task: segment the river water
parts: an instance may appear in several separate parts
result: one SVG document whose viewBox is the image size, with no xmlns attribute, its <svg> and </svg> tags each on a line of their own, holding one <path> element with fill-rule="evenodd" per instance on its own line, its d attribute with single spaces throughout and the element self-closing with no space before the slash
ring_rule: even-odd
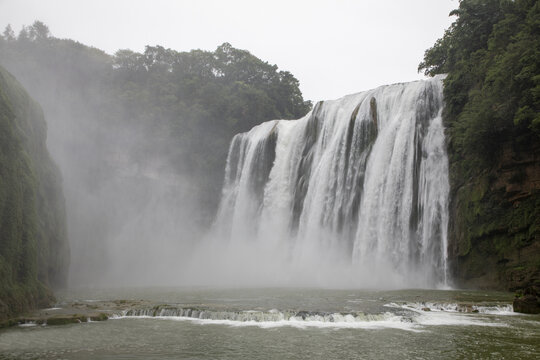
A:
<svg viewBox="0 0 540 360">
<path fill-rule="evenodd" d="M 512 293 L 442 290 L 408 290 L 386 291 L 313 289 L 292 288 L 276 289 L 138 288 L 134 289 L 74 290 L 58 294 L 58 308 L 70 303 L 89 303 L 112 299 L 145 300 L 145 306 L 116 312 L 108 321 L 55 326 L 19 326 L 0 331 L 0 359 L 303 359 L 537 359 L 540 352 L 540 316 L 515 314 L 511 309 Z"/>
</svg>

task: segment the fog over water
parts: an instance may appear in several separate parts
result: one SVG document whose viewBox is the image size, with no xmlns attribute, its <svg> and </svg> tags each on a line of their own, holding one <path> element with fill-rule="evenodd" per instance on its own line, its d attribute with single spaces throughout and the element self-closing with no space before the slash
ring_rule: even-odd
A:
<svg viewBox="0 0 540 360">
<path fill-rule="evenodd" d="M 325 103 L 302 120 L 268 122 L 233 140 L 228 162 L 219 164 L 211 183 L 225 182 L 222 200 L 202 201 L 207 191 L 186 163 L 192 149 L 188 142 L 179 143 L 152 122 L 144 122 L 126 105 L 92 101 L 109 94 L 96 94 L 87 89 L 108 89 L 92 85 L 93 74 L 108 73 L 111 60 L 87 64 L 91 71 L 82 75 L 67 71 L 64 78 L 41 77 L 19 65 L 14 58 L 4 64 L 43 107 L 48 127 L 48 148 L 62 171 L 71 253 L 70 286 L 188 285 L 265 286 L 291 285 L 363 287 L 436 286 L 445 285 L 446 203 L 442 127 L 434 124 L 441 106 L 438 94 L 427 92 L 428 102 L 439 102 L 429 116 L 419 115 L 425 109 L 411 107 L 418 94 L 402 96 L 398 88 L 386 99 L 380 89 Z M 287 30 L 279 29 L 273 34 L 265 21 L 253 27 L 253 37 L 241 37 L 229 20 L 239 16 L 250 24 L 257 21 L 259 12 L 247 6 L 244 14 L 235 10 L 244 3 L 236 2 L 223 11 L 229 14 L 228 38 L 210 37 L 202 30 L 194 33 L 187 45 L 176 43 L 168 31 L 162 43 L 176 49 L 211 48 L 223 41 L 232 41 L 271 63 L 275 62 L 298 77 L 306 98 L 338 97 L 379 84 L 417 78 L 415 71 L 424 49 L 436 39 L 422 37 L 426 26 L 446 27 L 425 14 L 438 11 L 445 20 L 454 3 L 435 9 L 430 2 L 418 1 L 408 10 L 417 21 L 400 13 L 401 4 L 387 9 L 376 1 L 364 4 L 320 2 L 310 7 L 291 5 Z M 0 5 L 11 10 L 12 18 L 1 14 L 0 25 L 12 23 L 15 31 L 41 17 L 59 38 L 70 32 L 70 25 L 37 2 L 4 2 Z M 95 38 L 76 38 L 111 52 L 122 47 L 142 48 L 138 28 L 119 46 L 103 42 L 104 33 L 113 37 L 117 34 L 106 26 L 95 32 Z M 420 39 L 408 52 L 383 40 L 403 30 L 411 33 L 405 39 Z M 396 75 L 398 51 L 415 59 L 411 72 Z M 196 125 L 196 134 L 182 133 L 193 143 L 198 142 L 197 134 L 214 131 L 209 123 Z M 360 129 L 375 110 L 374 133 L 360 135 Z M 130 19 L 143 24 L 141 4 L 134 1 Z M 88 7 L 87 18 L 95 23 L 103 3 Z M 303 134 L 305 125 L 312 116 L 318 124 L 314 134 Z M 263 156 L 246 149 L 261 140 L 266 143 Z M 200 21 L 226 18 L 216 11 Z M 369 34 L 359 29 L 369 23 L 377 31 Z M 160 90 L 148 87 L 147 92 L 159 98 Z M 201 7 L 193 5 L 190 9 L 199 14 L 210 2 Z M 322 23 L 324 10 L 331 8 L 333 13 Z M 155 123 L 163 122 L 157 109 L 152 118 Z M 281 46 L 263 40 L 273 36 Z M 373 111 L 371 97 L 381 106 Z M 150 23 L 146 33 L 157 35 Z M 219 134 L 211 134 L 219 141 L 226 141 Z M 96 58 L 109 56 L 96 50 Z M 28 9 L 21 10 L 22 3 L 33 5 Z M 123 90 L 129 96 L 129 80 Z M 400 25 L 383 27 L 398 20 Z M 435 163 L 443 166 L 430 172 Z M 115 16 L 120 25 L 126 19 Z M 378 71 L 373 62 L 383 64 Z M 434 218 L 421 215 L 430 211 Z M 368 18 L 385 19 L 375 23 Z M 66 14 L 74 10 L 66 5 Z M 144 38 L 147 43 L 158 38 Z"/>
<path fill-rule="evenodd" d="M 233 138 L 229 152 L 223 195 L 214 227 L 197 258 L 192 271 L 197 283 L 258 286 L 262 284 L 304 286 L 389 288 L 418 287 L 445 287 L 449 285 L 447 274 L 448 176 L 448 162 L 442 124 L 442 77 L 438 76 L 431 80 L 386 86 L 333 101 L 318 103 L 306 117 L 295 121 L 269 121 Z"/>
<path fill-rule="evenodd" d="M 175 284 L 183 262 L 189 256 L 191 244 L 201 237 L 200 221 L 199 217 L 201 210 L 197 202 L 199 190 L 190 178 L 177 172 L 169 162 L 166 153 L 157 154 L 155 149 L 146 149 L 153 139 L 147 139 L 144 130 L 130 125 L 129 119 L 118 119 L 117 126 L 104 128 L 90 125 L 95 121 L 87 112 L 84 118 L 74 119 L 68 114 L 55 114 L 56 107 L 47 116 L 49 123 L 49 149 L 62 170 L 67 209 L 67 222 L 72 255 L 69 282 L 71 286 L 94 286 Z M 155 144 L 160 150 L 163 144 Z"/>
<path fill-rule="evenodd" d="M 0 359 L 331 359 L 537 359 L 540 352 L 540 316 L 537 312 L 536 180 L 537 129 L 534 65 L 538 7 L 537 1 L 427 0 L 275 0 L 271 2 L 242 0 L 54 0 L 0 0 L 0 164 L 0 211 L 0 275 L 0 346 Z"/>
<path fill-rule="evenodd" d="M 71 287 L 153 285 L 382 287 L 443 287 L 448 285 L 446 259 L 446 229 L 448 221 L 448 168 L 441 120 L 442 98 L 442 79 L 438 77 L 432 80 L 387 86 L 318 104 L 304 118 L 297 120 L 272 120 L 236 136 L 231 143 L 227 162 L 217 176 L 225 178 L 221 201 L 216 194 L 214 209 L 202 203 L 202 180 L 183 166 L 188 147 L 151 129 L 155 124 L 142 123 L 119 105 L 115 117 L 104 122 L 99 108 L 91 107 L 78 95 L 68 98 L 58 97 L 49 85 L 31 88 L 30 92 L 43 105 L 49 126 L 48 147 L 63 173 L 68 229 L 72 255 L 69 282 Z M 69 81 L 73 89 L 85 87 L 76 78 Z M 22 72 L 17 74 L 23 83 L 34 81 Z"/>
</svg>

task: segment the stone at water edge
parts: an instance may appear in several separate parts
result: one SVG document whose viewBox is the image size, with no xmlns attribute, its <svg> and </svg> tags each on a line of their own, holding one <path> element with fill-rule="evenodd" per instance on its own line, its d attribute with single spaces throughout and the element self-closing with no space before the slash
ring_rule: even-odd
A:
<svg viewBox="0 0 540 360">
<path fill-rule="evenodd" d="M 540 314 L 540 290 L 537 286 L 532 286 L 524 289 L 524 295 L 520 297 L 516 297 L 513 302 L 513 306 L 514 312 L 529 314 Z"/>
</svg>

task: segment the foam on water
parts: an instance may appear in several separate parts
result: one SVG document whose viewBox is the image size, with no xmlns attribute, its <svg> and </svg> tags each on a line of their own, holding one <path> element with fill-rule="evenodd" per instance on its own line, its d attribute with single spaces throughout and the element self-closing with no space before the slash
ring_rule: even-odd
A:
<svg viewBox="0 0 540 360">
<path fill-rule="evenodd" d="M 509 304 L 508 305 L 494 306 L 478 306 L 474 305 L 472 309 L 478 310 L 479 313 L 495 315 L 519 315 L 519 313 L 514 312 L 513 306 Z"/>
<path fill-rule="evenodd" d="M 283 311 L 272 309 L 268 311 L 252 310 L 234 311 L 222 309 L 205 309 L 185 308 L 166 305 L 160 305 L 152 308 L 132 309 L 116 314 L 112 319 L 155 319 L 179 321 L 190 321 L 197 324 L 206 325 L 225 325 L 238 327 L 245 326 L 254 326 L 262 328 L 288 327 L 303 328 L 370 329 L 380 329 L 387 328 L 411 331 L 424 331 L 430 326 L 482 326 L 503 327 L 508 325 L 504 322 L 499 320 L 495 321 L 492 315 L 508 315 L 512 305 L 483 306 L 479 305 L 467 305 L 451 303 L 417 302 L 415 303 L 390 303 L 383 306 L 395 310 L 372 314 L 360 312 L 340 313 L 332 312 L 294 311 Z"/>
<path fill-rule="evenodd" d="M 352 315 L 331 314 L 332 320 L 324 316 L 312 316 L 305 318 L 294 316 L 285 319 L 282 313 L 278 313 L 280 318 L 273 320 L 266 319 L 258 320 L 253 319 L 245 320 L 199 318 L 183 316 L 170 316 L 166 315 L 162 316 L 136 315 L 117 315 L 110 318 L 113 319 L 151 319 L 181 321 L 188 321 L 202 325 L 225 325 L 235 327 L 257 327 L 265 329 L 283 327 L 292 327 L 301 329 L 312 328 L 358 329 L 381 329 L 385 328 L 398 329 L 416 332 L 422 331 L 417 325 L 410 321 L 405 321 L 402 317 L 387 313 L 376 316 L 372 316 L 372 319 L 360 319 Z"/>
<path fill-rule="evenodd" d="M 17 326 L 22 327 L 34 327 L 38 325 L 36 322 L 30 321 L 28 322 L 21 323 Z"/>
<path fill-rule="evenodd" d="M 501 327 L 509 326 L 505 323 L 501 322 L 494 322 L 482 317 L 476 316 L 470 314 L 458 313 L 435 312 L 431 313 L 427 312 L 415 317 L 415 323 L 427 326 L 478 326 Z"/>
<path fill-rule="evenodd" d="M 468 304 L 448 303 L 426 302 L 409 302 L 401 304 L 393 303 L 385 304 L 384 306 L 392 308 L 399 308 L 416 311 L 421 313 L 432 312 L 468 313 L 476 313 L 496 315 L 516 315 L 511 304 L 497 305 L 482 305 Z"/>
</svg>

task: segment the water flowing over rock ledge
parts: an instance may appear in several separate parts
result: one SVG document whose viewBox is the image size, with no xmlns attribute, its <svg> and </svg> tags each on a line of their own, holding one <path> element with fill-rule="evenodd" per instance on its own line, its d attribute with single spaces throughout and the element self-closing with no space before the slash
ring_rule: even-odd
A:
<svg viewBox="0 0 540 360">
<path fill-rule="evenodd" d="M 218 248 L 219 257 L 246 269 L 236 277 L 255 276 L 260 268 L 260 277 L 309 279 L 318 278 L 327 285 L 350 276 L 350 283 L 360 287 L 373 286 L 402 287 L 407 286 L 431 288 L 448 284 L 447 272 L 448 176 L 448 164 L 442 120 L 442 75 L 429 80 L 385 86 L 332 101 L 319 102 L 302 120 L 275 120 L 261 124 L 246 133 L 238 134 L 230 144 L 222 198 L 215 226 L 215 241 L 204 254 L 210 254 Z M 220 259 L 208 259 L 217 268 Z M 225 263 L 220 272 L 229 270 Z M 256 265 L 249 263 L 249 259 L 256 259 Z"/>
<path fill-rule="evenodd" d="M 286 326 L 303 327 L 376 328 L 381 327 L 402 328 L 406 330 L 419 330 L 422 325 L 437 325 L 437 316 L 448 316 L 446 314 L 483 315 L 514 315 L 512 304 L 503 304 L 499 302 L 476 303 L 466 302 L 455 303 L 423 302 L 394 302 L 384 305 L 386 310 L 370 313 L 360 311 L 338 312 L 332 311 L 260 309 L 248 310 L 217 304 L 156 304 L 146 300 L 129 300 L 97 301 L 83 300 L 62 303 L 53 308 L 43 309 L 4 323 L 2 327 L 13 326 L 51 326 L 120 319 L 153 318 L 157 319 L 195 321 L 201 324 L 218 324 L 236 326 L 250 325 L 264 327 Z M 460 318 L 451 320 L 457 324 L 461 323 L 466 324 L 494 326 L 492 322 L 482 322 L 475 318 Z M 444 317 L 445 322 L 450 321 Z"/>
</svg>

